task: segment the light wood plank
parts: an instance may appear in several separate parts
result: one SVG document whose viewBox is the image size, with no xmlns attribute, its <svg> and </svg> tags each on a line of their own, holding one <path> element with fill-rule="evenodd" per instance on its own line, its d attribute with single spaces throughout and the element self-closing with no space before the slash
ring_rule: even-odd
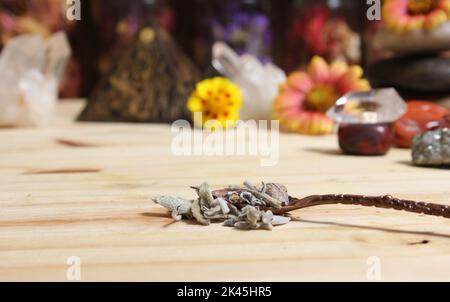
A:
<svg viewBox="0 0 450 302">
<path fill-rule="evenodd" d="M 73 123 L 83 104 L 80 100 L 60 103 L 58 117 L 49 129 L 3 129 L 0 134 L 0 280 L 39 280 L 66 281 L 67 257 L 78 256 L 82 260 L 82 281 L 104 280 L 109 281 L 135 280 L 142 281 L 321 281 L 338 280 L 367 281 L 368 257 L 375 256 L 381 260 L 382 281 L 450 280 L 450 220 L 392 211 L 348 206 L 330 206 L 307 209 L 294 213 L 302 220 L 271 231 L 241 232 L 218 225 L 204 227 L 188 223 L 173 223 L 165 211 L 150 201 L 151 195 L 170 194 L 189 198 L 194 196 L 189 187 L 206 180 L 219 188 L 248 179 L 256 183 L 261 180 L 285 183 L 293 196 L 325 193 L 390 194 L 403 198 L 450 204 L 450 171 L 443 169 L 424 169 L 411 166 L 409 151 L 396 149 L 384 157 L 355 157 L 339 155 L 335 137 L 309 137 L 283 134 L 280 139 L 281 146 L 280 161 L 276 167 L 261 167 L 259 157 L 175 157 L 170 151 L 172 136 L 167 125 L 149 125 Z M 62 144 L 69 141 L 83 146 L 79 147 Z"/>
</svg>

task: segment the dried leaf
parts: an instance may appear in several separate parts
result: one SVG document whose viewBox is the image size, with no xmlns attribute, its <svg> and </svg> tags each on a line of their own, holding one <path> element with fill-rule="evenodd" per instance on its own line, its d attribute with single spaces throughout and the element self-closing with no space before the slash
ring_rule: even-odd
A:
<svg viewBox="0 0 450 302">
<path fill-rule="evenodd" d="M 240 221 L 234 224 L 234 226 L 235 228 L 243 230 L 248 230 L 255 229 L 259 228 L 259 225 L 253 225 L 247 222 L 243 221 Z"/>
<path fill-rule="evenodd" d="M 175 211 L 176 212 L 180 215 L 186 215 L 190 213 L 192 205 L 192 201 L 180 198 L 167 196 L 158 196 L 154 198 L 153 197 L 153 201 L 158 204 L 164 207 L 173 212 Z"/>
<path fill-rule="evenodd" d="M 212 192 L 208 183 L 202 183 L 199 188 L 198 193 L 199 196 L 202 200 L 204 202 L 211 207 L 214 206 L 215 201 L 214 200 L 214 196 L 213 198 Z"/>
<path fill-rule="evenodd" d="M 276 214 L 273 218 L 272 223 L 273 226 L 279 226 L 287 224 L 291 221 L 291 218 L 282 216 L 277 216 Z"/>
<path fill-rule="evenodd" d="M 227 202 L 224 198 L 217 198 L 216 200 L 218 203 L 221 209 L 223 214 L 228 214 L 230 213 L 230 209 Z"/>
<path fill-rule="evenodd" d="M 246 222 L 255 227 L 259 226 L 258 225 L 259 220 L 260 221 L 263 213 L 256 208 L 252 206 L 246 206 L 246 207 L 242 209 L 242 213 L 241 217 L 245 219 Z"/>
<path fill-rule="evenodd" d="M 283 206 L 289 204 L 289 197 L 287 188 L 283 185 L 274 183 L 268 183 L 266 186 L 265 193 L 272 197 L 281 202 Z"/>
<path fill-rule="evenodd" d="M 193 201 L 191 211 L 193 216 L 200 224 L 205 225 L 210 225 L 211 223 L 211 221 L 210 220 L 205 218 L 202 213 L 201 210 L 200 199 L 197 199 Z"/>
</svg>

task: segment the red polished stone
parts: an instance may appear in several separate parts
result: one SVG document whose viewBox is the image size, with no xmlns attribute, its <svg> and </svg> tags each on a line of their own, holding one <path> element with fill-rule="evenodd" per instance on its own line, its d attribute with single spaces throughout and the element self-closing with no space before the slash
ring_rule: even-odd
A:
<svg viewBox="0 0 450 302">
<path fill-rule="evenodd" d="M 450 128 L 450 115 L 446 115 L 445 117 L 440 120 L 442 121 L 440 121 L 438 126 L 435 128 Z"/>
<path fill-rule="evenodd" d="M 346 154 L 361 155 L 385 155 L 390 149 L 394 142 L 394 123 L 383 123 L 381 124 L 344 124 L 340 125 L 338 133 L 340 147 Z"/>
<path fill-rule="evenodd" d="M 398 147 L 409 148 L 412 146 L 412 138 L 437 126 L 442 118 L 450 113 L 450 111 L 443 107 L 431 102 L 421 101 L 410 101 L 408 104 L 408 111 L 395 125 L 395 141 Z"/>
</svg>

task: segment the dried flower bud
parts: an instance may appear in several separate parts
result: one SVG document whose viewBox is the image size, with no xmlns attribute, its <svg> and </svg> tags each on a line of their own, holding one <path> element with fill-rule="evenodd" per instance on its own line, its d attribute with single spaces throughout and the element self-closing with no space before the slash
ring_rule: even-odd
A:
<svg viewBox="0 0 450 302">
<path fill-rule="evenodd" d="M 242 200 L 240 196 L 237 192 L 230 192 L 227 196 L 228 199 L 230 203 L 235 204 L 239 204 L 243 201 Z"/>
</svg>

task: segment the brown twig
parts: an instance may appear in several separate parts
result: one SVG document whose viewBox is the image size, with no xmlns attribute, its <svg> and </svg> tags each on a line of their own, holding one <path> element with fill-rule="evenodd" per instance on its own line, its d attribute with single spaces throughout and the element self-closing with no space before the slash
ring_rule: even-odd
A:
<svg viewBox="0 0 450 302">
<path fill-rule="evenodd" d="M 344 195 L 337 195 L 331 194 L 329 195 L 316 195 L 307 197 L 300 199 L 290 197 L 290 202 L 288 206 L 285 206 L 280 209 L 270 209 L 277 215 L 283 214 L 300 209 L 317 206 L 326 205 L 338 204 L 363 206 L 397 210 L 442 217 L 446 218 L 450 218 L 450 206 L 444 205 L 406 200 L 395 198 L 389 195 L 383 196 Z"/>
</svg>

